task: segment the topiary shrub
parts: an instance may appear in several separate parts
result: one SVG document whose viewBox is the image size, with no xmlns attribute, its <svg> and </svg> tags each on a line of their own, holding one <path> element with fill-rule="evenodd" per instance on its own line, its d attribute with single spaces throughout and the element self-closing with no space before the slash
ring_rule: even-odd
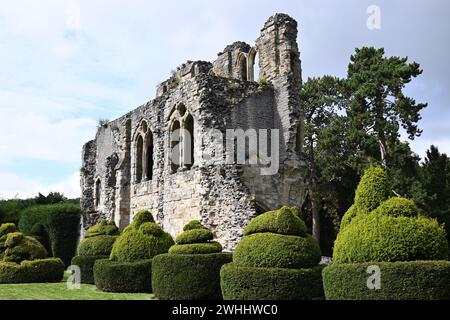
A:
<svg viewBox="0 0 450 320">
<path fill-rule="evenodd" d="M 387 215 L 395 217 L 402 217 L 400 216 L 409 217 L 416 217 L 421 214 L 420 210 L 412 200 L 400 197 L 394 197 L 385 201 L 373 212 L 378 215 Z"/>
<path fill-rule="evenodd" d="M 5 262 L 10 262 L 19 263 L 25 260 L 33 260 L 46 258 L 48 254 L 45 248 L 35 239 L 31 237 L 26 237 L 21 233 L 17 232 L 7 234 L 3 245 L 4 249 L 2 256 L 2 260 Z"/>
<path fill-rule="evenodd" d="M 31 235 L 34 225 L 39 224 L 43 226 L 50 242 L 51 252 L 48 253 L 54 257 L 58 257 L 62 259 L 66 266 L 70 265 L 71 259 L 76 253 L 77 244 L 79 236 L 80 216 L 80 206 L 71 204 L 56 204 L 52 205 L 39 205 L 28 208 L 22 212 L 19 227 L 20 231 L 27 235 Z"/>
<path fill-rule="evenodd" d="M 172 237 L 161 229 L 154 221 L 152 214 L 148 211 L 140 211 L 135 217 L 133 221 L 116 240 L 112 248 L 109 260 L 100 260 L 95 263 L 94 268 L 94 280 L 97 287 L 102 290 L 110 292 L 147 292 L 151 291 L 151 269 L 149 265 L 154 256 L 168 252 L 169 248 L 174 244 Z M 119 271 L 122 275 L 118 275 L 114 273 Z"/>
<path fill-rule="evenodd" d="M 262 268 L 242 267 L 232 263 L 223 266 L 220 273 L 221 281 L 221 286 L 225 299 L 242 300 L 303 300 L 307 299 L 320 298 L 324 296 L 322 285 L 322 267 L 318 266 L 313 268 L 299 269 L 275 268 Z"/>
<path fill-rule="evenodd" d="M 369 212 L 375 209 L 384 201 L 389 197 L 390 191 L 390 185 L 388 176 L 386 172 L 382 167 L 378 166 L 373 166 L 366 170 L 356 190 L 354 202 L 356 206 L 368 212 Z"/>
<path fill-rule="evenodd" d="M 0 284 L 10 284 L 33 283 L 39 283 L 58 282 L 62 281 L 65 269 L 64 263 L 58 258 L 50 258 L 48 259 L 42 259 L 30 261 L 29 260 L 25 260 L 19 263 L 7 262 L 0 261 Z"/>
<path fill-rule="evenodd" d="M 376 261 L 390 262 L 401 261 L 428 260 L 444 260 L 448 259 L 448 245 L 443 227 L 439 225 L 437 221 L 421 216 L 416 218 L 388 216 L 372 213 L 366 216 L 362 216 L 355 218 L 349 226 L 340 232 L 335 243 L 333 259 L 334 263 L 356 263 Z"/>
<path fill-rule="evenodd" d="M 299 218 L 298 214 L 294 214 L 293 209 L 286 207 L 282 207 L 281 209 L 274 211 L 265 213 L 253 219 L 247 226 L 244 230 L 244 236 L 246 236 L 257 233 L 273 233 L 282 235 L 305 236 L 307 232 L 307 228 L 305 223 Z"/>
<path fill-rule="evenodd" d="M 250 300 L 281 299 L 285 300 L 296 299 L 313 299 L 323 297 L 321 275 L 318 265 L 321 259 L 321 253 L 318 242 L 306 233 L 306 227 L 303 221 L 299 218 L 298 211 L 293 208 L 284 207 L 279 210 L 266 213 L 252 220 L 244 231 L 245 236 L 238 244 L 233 255 L 233 263 L 223 266 L 221 270 L 221 286 L 224 299 L 229 300 Z"/>
<path fill-rule="evenodd" d="M 101 255 L 97 256 L 93 255 L 88 255 L 86 256 L 81 255 L 74 257 L 72 260 L 72 264 L 73 266 L 77 266 L 80 268 L 81 276 L 81 283 L 86 284 L 93 284 L 95 283 L 94 278 L 94 271 L 93 271 L 95 263 L 98 260 L 107 260 L 109 259 L 109 255 Z"/>
<path fill-rule="evenodd" d="M 94 284 L 94 280 L 93 267 L 96 260 L 109 258 L 114 244 L 120 233 L 114 222 L 108 222 L 103 220 L 86 231 L 85 235 L 85 239 L 80 242 L 78 248 L 78 256 L 72 259 L 72 265 L 76 265 L 80 267 L 81 271 L 81 283 Z"/>
<path fill-rule="evenodd" d="M 436 221 L 421 215 L 414 203 L 407 199 L 396 197 L 382 202 L 369 213 L 358 214 L 341 229 L 335 242 L 333 258 L 333 264 L 323 270 L 325 294 L 328 299 L 439 299 L 446 295 L 449 290 L 448 274 L 450 274 L 449 264 L 431 261 L 448 259 L 448 245 L 444 228 Z M 378 266 L 381 270 L 381 290 L 369 290 L 367 284 L 368 276 L 367 271 L 367 266 Z M 372 193 L 359 192 L 359 199 L 355 198 L 355 206 L 358 206 L 356 202 L 374 205 L 381 198 L 382 192 L 378 193 L 375 201 Z M 387 180 L 378 168 L 370 181 L 363 178 L 357 189 L 362 190 L 361 184 L 370 185 L 376 185 L 375 181 Z M 425 274 L 415 278 L 420 271 Z M 419 263 L 418 260 L 428 260 Z M 441 276 L 447 283 L 442 282 Z"/>
<path fill-rule="evenodd" d="M 134 262 L 122 262 L 107 260 L 96 260 L 94 267 L 94 278 L 96 287 L 102 291 L 108 292 L 127 293 L 151 293 L 152 291 L 151 276 L 152 260 L 142 260 Z"/>
<path fill-rule="evenodd" d="M 411 261 L 409 262 L 393 262 L 362 263 L 342 264 L 334 263 L 323 270 L 323 280 L 326 299 L 331 300 L 450 300 L 450 261 Z M 381 286 L 379 290 L 369 290 L 367 283 L 369 275 L 367 272 L 368 268 L 374 265 L 380 268 L 381 276 Z"/>
<path fill-rule="evenodd" d="M 85 232 L 84 237 L 85 239 L 100 236 L 117 236 L 120 234 L 119 230 L 114 221 L 110 221 L 102 220 L 95 225 L 90 228 Z"/>
<path fill-rule="evenodd" d="M 41 243 L 34 238 L 26 236 L 22 233 L 18 232 L 14 224 L 4 224 L 0 226 L 0 284 L 40 282 L 47 282 L 58 281 L 62 279 L 64 270 L 64 265 L 60 259 L 45 259 L 48 254 L 46 250 Z"/>
<path fill-rule="evenodd" d="M 168 254 L 159 255 L 154 258 L 152 264 L 152 278 L 153 292 L 159 299 L 168 300 L 201 300 L 222 299 L 220 284 L 220 268 L 225 264 L 231 262 L 231 254 L 227 253 L 221 253 L 222 249 L 220 243 L 211 241 L 214 235 L 198 221 L 192 221 L 185 226 L 184 231 L 176 238 L 177 244 L 171 247 Z"/>
</svg>

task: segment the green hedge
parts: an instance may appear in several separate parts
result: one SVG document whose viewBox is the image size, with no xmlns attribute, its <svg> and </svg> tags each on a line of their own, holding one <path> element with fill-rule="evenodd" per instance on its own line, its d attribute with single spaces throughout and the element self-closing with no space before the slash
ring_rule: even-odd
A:
<svg viewBox="0 0 450 320">
<path fill-rule="evenodd" d="M 359 216 L 353 219 L 352 223 L 339 233 L 335 242 L 333 260 L 336 263 L 360 263 L 374 261 L 383 261 L 387 262 L 402 261 L 427 260 L 448 260 L 448 245 L 444 228 L 438 224 L 438 222 L 427 217 L 420 216 L 416 218 L 404 217 L 396 217 L 372 213 L 367 215 Z"/>
<path fill-rule="evenodd" d="M 265 213 L 251 220 L 251 221 L 244 230 L 244 236 L 245 236 L 257 233 L 273 233 L 285 235 L 305 236 L 307 232 L 307 228 L 304 222 L 299 218 L 296 208 L 283 207 L 278 210 Z"/>
<path fill-rule="evenodd" d="M 78 247 L 78 255 L 83 256 L 109 256 L 111 252 L 113 246 L 115 242 L 118 237 L 117 236 L 102 235 L 88 238 L 81 241 Z"/>
<path fill-rule="evenodd" d="M 260 233 L 256 234 L 252 234 L 243 238 L 236 247 L 233 256 L 233 262 L 240 266 L 245 267 L 276 268 L 305 268 L 317 265 L 321 259 L 321 252 L 317 241 L 310 236 L 304 237 L 291 236 L 269 233 Z"/>
<path fill-rule="evenodd" d="M 9 284 L 32 283 L 38 283 L 57 282 L 62 281 L 65 269 L 64 263 L 58 258 L 52 258 L 48 259 L 44 259 L 31 261 L 23 261 L 19 264 L 8 262 L 0 262 L 0 284 Z"/>
<path fill-rule="evenodd" d="M 198 229 L 208 230 L 208 228 L 202 225 L 202 223 L 198 220 L 193 220 L 184 226 L 183 231 L 188 231 Z"/>
<path fill-rule="evenodd" d="M 75 265 L 79 267 L 81 272 L 81 283 L 90 284 L 94 284 L 94 273 L 93 271 L 94 265 L 97 260 L 101 260 L 108 259 L 110 255 L 104 256 L 106 255 L 101 255 L 99 256 L 77 256 L 72 259 L 72 265 Z"/>
<path fill-rule="evenodd" d="M 215 253 L 213 254 L 201 254 L 197 255 L 189 254 L 185 255 L 177 254 L 165 254 L 157 256 L 153 259 L 152 266 L 152 282 L 154 294 L 159 298 L 165 300 L 213 300 L 222 298 L 219 273 L 222 265 L 231 262 L 232 256 L 228 253 Z"/>
<path fill-rule="evenodd" d="M 322 299 L 324 298 L 321 273 L 323 267 L 318 267 L 307 269 L 260 268 L 238 267 L 234 263 L 230 263 L 223 266 L 220 273 L 222 293 L 225 300 L 301 300 Z"/>
<path fill-rule="evenodd" d="M 323 280 L 325 293 L 327 300 L 450 300 L 450 262 L 446 261 L 417 261 L 413 262 L 397 262 L 391 263 L 387 262 L 354 264 L 334 264 L 323 269 Z M 381 290 L 369 290 L 367 286 L 367 281 L 370 276 L 367 272 L 368 266 L 376 265 L 380 267 L 381 275 Z"/>
<path fill-rule="evenodd" d="M 129 293 L 151 293 L 152 289 L 151 282 L 151 270 L 152 260 L 143 260 L 135 262 L 120 262 L 108 260 L 97 260 L 94 265 L 94 278 L 97 288 L 106 292 Z"/>
<path fill-rule="evenodd" d="M 58 257 L 64 262 L 66 266 L 70 265 L 71 259 L 75 255 L 79 236 L 80 224 L 80 209 L 78 205 L 68 204 L 56 204 L 54 205 L 43 205 L 31 207 L 22 212 L 19 224 L 19 229 L 25 234 L 30 235 L 34 225 L 39 224 L 44 226 L 51 244 L 51 256 Z"/>
</svg>

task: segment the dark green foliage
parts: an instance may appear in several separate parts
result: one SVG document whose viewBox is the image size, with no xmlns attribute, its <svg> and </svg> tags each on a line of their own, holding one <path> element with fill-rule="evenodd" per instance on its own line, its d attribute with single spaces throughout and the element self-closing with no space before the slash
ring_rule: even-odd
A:
<svg viewBox="0 0 450 320">
<path fill-rule="evenodd" d="M 58 258 L 52 258 L 48 259 L 45 259 L 29 261 L 23 261 L 19 264 L 8 262 L 0 262 L 0 284 L 38 283 L 58 282 L 63 279 L 65 268 L 64 263 Z"/>
<path fill-rule="evenodd" d="M 152 266 L 152 278 L 153 292 L 159 299 L 168 300 L 207 300 L 222 299 L 219 274 L 221 266 L 231 261 L 231 254 L 225 253 L 214 253 L 212 254 L 189 254 L 185 255 L 179 254 L 165 254 L 157 256 L 153 259 Z"/>
<path fill-rule="evenodd" d="M 25 260 L 33 260 L 46 258 L 48 254 L 45 248 L 34 238 L 25 236 L 21 233 L 17 232 L 13 232 L 8 234 L 2 238 L 0 246 L 1 257 L 3 262 L 11 262 L 19 264 Z M 6 237 L 4 241 L 3 243 L 4 237 Z"/>
<path fill-rule="evenodd" d="M 113 246 L 118 236 L 103 235 L 88 238 L 81 241 L 78 247 L 78 255 L 83 256 L 109 256 L 111 252 Z"/>
<path fill-rule="evenodd" d="M 278 210 L 270 212 L 265 213 L 253 219 L 244 230 L 244 235 L 249 235 L 257 233 L 261 233 L 265 232 L 276 233 L 286 235 L 305 236 L 307 229 L 305 224 L 299 217 L 297 211 L 294 211 L 295 208 L 283 207 Z"/>
<path fill-rule="evenodd" d="M 123 262 L 128 262 L 151 259 L 155 256 L 159 254 L 167 253 L 169 249 L 174 243 L 172 237 L 167 233 L 161 231 L 160 235 L 156 236 L 152 234 L 143 233 L 151 229 L 162 229 L 154 223 L 148 222 L 141 224 L 137 228 L 133 221 L 133 223 L 130 228 L 117 239 L 113 247 L 111 254 L 111 260 Z"/>
<path fill-rule="evenodd" d="M 191 221 L 187 224 L 184 226 L 183 231 L 195 230 L 196 229 L 203 229 L 207 230 L 207 228 L 201 224 L 201 222 L 197 220 L 192 220 L 194 221 Z"/>
<path fill-rule="evenodd" d="M 116 236 L 120 234 L 118 227 L 116 226 L 114 221 L 106 222 L 108 221 L 102 220 L 101 221 L 87 230 L 84 236 L 85 238 L 89 238 L 99 236 L 101 235 Z"/>
<path fill-rule="evenodd" d="M 93 269 L 94 265 L 97 260 L 104 260 L 109 258 L 109 255 L 103 256 L 105 255 L 102 255 L 98 256 L 77 256 L 73 258 L 71 264 L 79 267 L 81 272 L 81 283 L 88 284 L 94 284 L 94 276 Z"/>
<path fill-rule="evenodd" d="M 0 224 L 5 223 L 12 223 L 17 225 L 19 221 L 21 207 L 18 200 L 6 200 L 4 201 L 0 201 Z"/>
<path fill-rule="evenodd" d="M 39 241 L 45 248 L 48 252 L 52 252 L 51 244 L 50 241 L 49 236 L 44 225 L 38 223 L 33 226 L 30 235 L 32 237 Z"/>
<path fill-rule="evenodd" d="M 30 235 L 34 225 L 39 224 L 44 226 L 49 238 L 51 245 L 51 252 L 52 256 L 61 258 L 66 265 L 70 265 L 71 259 L 75 254 L 79 235 L 80 219 L 80 210 L 79 205 L 69 204 L 65 204 L 46 205 L 42 205 L 31 207 L 23 211 L 21 217 L 19 224 L 19 229 L 25 234 Z"/>
<path fill-rule="evenodd" d="M 420 211 L 416 205 L 413 201 L 405 198 L 398 197 L 394 197 L 387 200 L 382 203 L 373 213 L 383 215 L 388 215 L 396 217 L 404 216 L 409 217 L 417 217 L 420 213 Z"/>
<path fill-rule="evenodd" d="M 152 260 L 142 260 L 134 262 L 120 262 L 108 260 L 97 260 L 93 268 L 95 284 L 98 289 L 106 292 L 129 293 L 152 293 L 151 274 L 151 270 Z"/>
<path fill-rule="evenodd" d="M 291 269 L 269 268 L 253 268 L 237 266 L 234 262 L 223 266 L 220 273 L 222 293 L 225 300 L 300 300 L 323 299 L 322 276 L 321 278 L 322 267 L 317 267 L 309 269 Z"/>
<path fill-rule="evenodd" d="M 450 300 L 450 262 L 446 261 L 415 261 L 411 262 L 396 262 L 392 263 L 386 262 L 354 264 L 334 264 L 323 269 L 323 279 L 325 295 L 328 300 Z M 367 286 L 368 277 L 371 275 L 367 273 L 368 267 L 374 265 L 379 266 L 381 273 L 381 290 L 369 290 Z"/>
<path fill-rule="evenodd" d="M 218 253 L 222 251 L 222 246 L 220 243 L 212 241 L 213 242 L 205 243 L 201 243 L 181 245 L 174 245 L 170 247 L 169 252 L 169 253 L 174 254 L 207 254 Z"/>
<path fill-rule="evenodd" d="M 207 242 L 214 239 L 213 233 L 208 230 L 204 229 L 195 229 L 191 230 L 185 231 L 176 237 L 176 243 L 180 245 L 187 244 L 200 243 Z"/>
<path fill-rule="evenodd" d="M 321 252 L 317 241 L 309 236 L 305 237 L 289 236 L 270 233 L 259 233 L 246 236 L 239 242 L 234 252 L 233 261 L 236 265 L 244 267 L 275 268 L 305 268 L 317 265 L 321 259 Z"/>
<path fill-rule="evenodd" d="M 358 263 L 374 261 L 384 261 L 388 262 L 401 261 L 426 260 L 435 260 L 448 259 L 448 244 L 445 237 L 445 230 L 438 223 L 438 222 L 427 217 L 421 216 L 415 218 L 405 217 L 397 217 L 386 215 L 370 214 L 356 217 L 345 229 L 341 230 L 335 243 L 334 254 L 333 258 L 334 263 Z"/>
<path fill-rule="evenodd" d="M 375 209 L 384 201 L 389 197 L 390 192 L 390 188 L 388 176 L 386 172 L 383 168 L 378 166 L 368 168 L 362 178 L 356 190 L 354 202 L 355 206 L 367 212 L 370 212 Z"/>
<path fill-rule="evenodd" d="M 155 223 L 155 221 L 152 214 L 147 210 L 140 210 L 134 217 L 132 223 L 136 228 L 139 228 L 142 224 L 150 222 L 151 223 Z"/>
</svg>

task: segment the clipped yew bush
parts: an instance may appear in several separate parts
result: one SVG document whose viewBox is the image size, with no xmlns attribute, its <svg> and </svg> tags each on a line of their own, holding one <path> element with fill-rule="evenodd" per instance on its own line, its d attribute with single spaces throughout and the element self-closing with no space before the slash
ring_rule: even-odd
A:
<svg viewBox="0 0 450 320">
<path fill-rule="evenodd" d="M 227 253 L 222 253 L 222 246 L 217 242 L 212 241 L 214 237 L 212 233 L 198 221 L 192 221 L 185 226 L 184 232 L 177 236 L 176 241 L 177 244 L 171 247 L 168 254 L 159 255 L 154 258 L 152 264 L 152 280 L 153 292 L 159 299 L 168 300 L 201 300 L 222 299 L 220 284 L 220 269 L 225 264 L 231 262 L 231 254 Z"/>
<path fill-rule="evenodd" d="M 224 299 L 229 300 L 292 300 L 315 299 L 323 298 L 321 274 L 321 269 L 318 265 L 321 259 L 321 252 L 318 242 L 306 233 L 306 226 L 300 218 L 296 209 L 287 207 L 283 207 L 278 210 L 269 212 L 257 217 L 251 221 L 244 231 L 244 237 L 237 246 L 233 255 L 233 262 L 223 266 L 221 270 L 221 286 Z"/>
<path fill-rule="evenodd" d="M 133 221 L 122 233 L 114 243 L 109 259 L 105 260 L 97 260 L 94 265 L 94 280 L 95 284 L 100 290 L 110 292 L 151 292 L 151 261 L 156 255 L 167 253 L 169 249 L 174 243 L 173 239 L 169 234 L 165 232 L 155 223 L 152 214 L 148 211 L 144 210 L 137 213 Z"/>
<path fill-rule="evenodd" d="M 119 230 L 113 221 L 108 222 L 103 220 L 87 230 L 85 234 L 85 238 L 79 243 L 78 250 L 78 255 L 72 259 L 72 265 L 77 265 L 81 271 L 81 283 L 94 284 L 94 279 L 93 268 L 96 261 L 102 259 L 108 259 L 111 253 L 114 244 L 120 233 Z"/>
<path fill-rule="evenodd" d="M 361 193 L 356 197 L 354 206 L 358 206 L 357 200 L 361 203 L 371 203 L 371 211 L 363 214 L 356 214 L 340 231 L 335 242 L 333 257 L 333 264 L 323 269 L 323 277 L 326 299 L 379 299 L 383 300 L 440 299 L 449 299 L 450 285 L 450 264 L 448 260 L 449 250 L 444 228 L 437 221 L 423 215 L 413 201 L 404 198 L 396 197 L 383 200 L 377 207 L 373 208 L 373 204 L 379 202 L 374 200 L 373 193 Z M 379 267 L 381 288 L 374 290 L 369 289 L 367 283 L 369 275 L 368 267 Z M 370 180 L 366 175 L 372 175 L 377 172 L 378 181 L 387 175 L 380 173 L 381 168 L 369 169 L 357 189 L 361 191 L 368 181 L 375 181 L 372 176 Z M 382 192 L 377 192 L 377 199 L 381 198 Z"/>
<path fill-rule="evenodd" d="M 374 166 L 367 169 L 360 182 L 355 193 L 354 203 L 345 214 L 341 222 L 341 230 L 347 226 L 356 216 L 370 212 L 376 208 L 389 197 L 390 191 L 390 184 L 388 175 L 382 167 Z"/>
<path fill-rule="evenodd" d="M 49 255 L 55 257 L 59 257 L 64 262 L 66 266 L 70 265 L 71 259 L 75 256 L 79 237 L 80 221 L 81 211 L 79 205 L 61 203 L 63 204 L 43 205 L 39 205 L 27 208 L 21 214 L 21 218 L 19 222 L 19 227 L 20 231 L 29 236 L 35 235 L 39 237 L 47 239 L 49 243 L 48 247 Z M 40 227 L 39 234 L 35 234 L 38 226 Z M 48 244 L 44 243 L 45 247 Z"/>
<path fill-rule="evenodd" d="M 39 241 L 32 237 L 26 236 L 22 233 L 18 232 L 15 224 L 8 224 L 0 225 L 0 284 L 28 283 L 41 282 L 53 282 L 62 280 L 65 267 L 60 258 L 51 259 L 47 259 L 48 254 L 46 249 Z"/>
</svg>

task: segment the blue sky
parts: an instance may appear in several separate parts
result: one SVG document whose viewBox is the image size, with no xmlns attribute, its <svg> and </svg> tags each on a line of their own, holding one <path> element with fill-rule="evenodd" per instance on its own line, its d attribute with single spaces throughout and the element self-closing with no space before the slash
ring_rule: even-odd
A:
<svg viewBox="0 0 450 320">
<path fill-rule="evenodd" d="M 227 44 L 240 40 L 253 44 L 267 18 L 277 12 L 288 13 L 299 22 L 299 39 L 304 79 L 327 74 L 344 76 L 351 55 L 356 47 L 365 46 L 385 47 L 388 55 L 408 56 L 422 65 L 425 73 L 410 84 L 406 91 L 420 102 L 429 102 L 429 107 L 423 113 L 421 125 L 424 135 L 412 143 L 413 150 L 422 156 L 430 144 L 437 144 L 442 151 L 450 153 L 450 112 L 448 106 L 450 99 L 450 64 L 448 60 L 450 22 L 447 16 L 450 11 L 450 2 L 444 0 L 414 1 L 355 0 L 349 1 L 248 0 L 212 1 L 208 0 L 176 1 L 134 1 L 100 0 L 94 1 L 28 0 L 0 1 L 0 198 L 35 196 L 39 192 L 60 191 L 71 197 L 79 196 L 80 151 L 83 143 L 95 137 L 96 126 L 99 119 L 113 119 L 153 98 L 157 84 L 167 78 L 172 70 L 187 60 L 212 60 Z M 381 30 L 369 30 L 366 25 L 368 15 L 366 11 L 369 5 L 378 5 L 381 10 Z"/>
</svg>

